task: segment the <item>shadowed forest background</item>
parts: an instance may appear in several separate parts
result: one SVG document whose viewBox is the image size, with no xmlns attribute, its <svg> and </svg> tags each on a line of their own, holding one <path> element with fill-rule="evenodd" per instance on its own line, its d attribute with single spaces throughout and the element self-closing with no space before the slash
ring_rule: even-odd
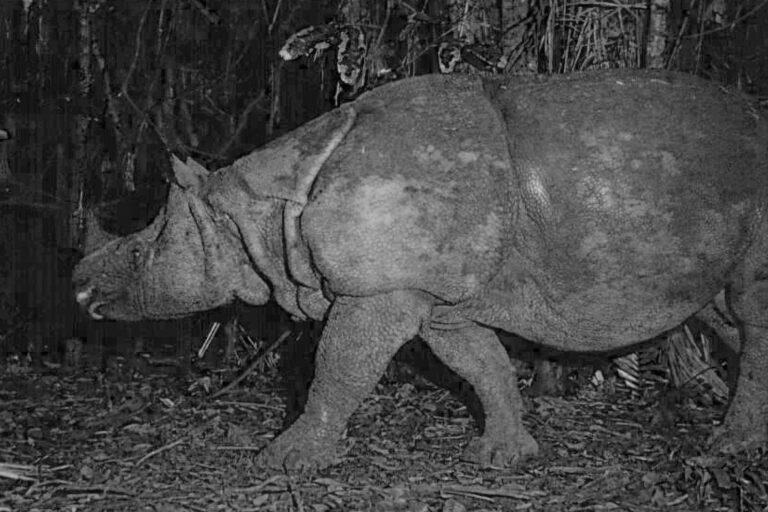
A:
<svg viewBox="0 0 768 512">
<path fill-rule="evenodd" d="M 84 248 L 87 209 L 92 209 L 104 228 L 119 235 L 140 229 L 154 216 L 165 197 L 170 154 L 190 155 L 213 170 L 376 85 L 408 76 L 437 72 L 502 73 L 555 73 L 607 67 L 650 67 L 676 69 L 702 75 L 764 98 L 768 93 L 768 11 L 757 1 L 654 0 L 633 2 L 443 0 L 403 1 L 229 1 L 167 0 L 116 2 L 102 0 L 2 1 L 0 108 L 2 126 L 12 138 L 1 143 L 3 195 L 0 199 L 0 277 L 0 348 L 4 354 L 57 354 L 67 338 L 78 337 L 97 353 L 107 337 L 116 345 L 141 335 L 142 326 L 96 326 L 81 317 L 70 295 L 70 270 Z M 184 336 L 198 341 L 210 324 L 207 318 L 147 327 L 173 340 Z"/>
</svg>

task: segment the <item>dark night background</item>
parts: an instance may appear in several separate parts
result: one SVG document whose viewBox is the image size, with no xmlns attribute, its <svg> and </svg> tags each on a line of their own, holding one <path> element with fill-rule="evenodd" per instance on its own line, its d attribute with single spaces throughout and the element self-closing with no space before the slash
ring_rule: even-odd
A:
<svg viewBox="0 0 768 512">
<path fill-rule="evenodd" d="M 431 0 L 426 1 L 192 0 L 144 0 L 128 2 L 89 0 L 7 1 L 0 3 L 1 26 L 0 123 L 14 138 L 0 143 L 2 193 L 0 210 L 0 351 L 3 355 L 25 354 L 56 359 L 64 340 L 77 335 L 97 359 L 105 347 L 131 346 L 136 337 L 153 337 L 166 343 L 180 343 L 182 351 L 198 345 L 213 319 L 230 318 L 230 311 L 179 322 L 164 322 L 147 326 L 97 325 L 84 319 L 71 299 L 70 272 L 84 245 L 86 212 L 93 209 L 103 228 L 121 234 L 142 228 L 156 212 L 165 197 L 169 154 L 191 155 L 213 170 L 369 88 L 402 77 L 440 71 L 440 63 L 455 72 L 490 73 L 562 72 L 604 67 L 662 67 L 689 71 L 738 88 L 765 101 L 768 93 L 768 12 L 758 1 L 719 2 L 667 1 L 562 4 L 533 0 L 528 2 Z M 251 329 L 268 330 L 267 323 L 288 322 L 278 311 L 243 311 Z M 292 36 L 309 25 L 317 28 L 293 40 L 297 59 L 285 62 L 278 53 Z M 345 34 L 366 47 L 342 51 L 337 44 Z"/>
</svg>

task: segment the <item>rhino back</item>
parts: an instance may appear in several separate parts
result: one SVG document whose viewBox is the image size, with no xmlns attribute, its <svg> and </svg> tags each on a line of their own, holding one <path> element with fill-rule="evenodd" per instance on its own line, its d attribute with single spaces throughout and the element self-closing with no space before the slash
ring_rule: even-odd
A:
<svg viewBox="0 0 768 512">
<path fill-rule="evenodd" d="M 495 298 L 482 308 L 488 322 L 567 349 L 604 349 L 647 338 L 692 314 L 720 290 L 754 239 L 765 206 L 768 183 L 766 124 L 741 97 L 702 80 L 679 74 L 656 72 L 612 72 L 561 78 L 515 80 L 495 85 L 494 101 L 504 117 L 510 137 L 519 200 L 525 211 L 515 229 L 514 252 L 490 287 Z M 508 302 L 534 304 L 529 308 L 510 309 Z"/>
<path fill-rule="evenodd" d="M 314 184 L 311 198 L 301 217 L 301 228 L 318 269 L 334 293 L 364 295 L 399 289 L 421 289 L 452 302 L 475 294 L 500 265 L 511 229 L 512 211 L 508 190 L 510 170 L 505 130 L 501 119 L 485 94 L 478 78 L 427 76 L 386 85 L 361 97 L 354 105 L 357 115 L 354 127 L 325 163 Z"/>
</svg>

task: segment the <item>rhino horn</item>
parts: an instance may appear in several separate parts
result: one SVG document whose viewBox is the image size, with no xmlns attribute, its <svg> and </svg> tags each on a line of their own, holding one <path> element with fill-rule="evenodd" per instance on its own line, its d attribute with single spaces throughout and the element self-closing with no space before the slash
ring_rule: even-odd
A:
<svg viewBox="0 0 768 512">
<path fill-rule="evenodd" d="M 102 247 L 111 241 L 120 237 L 109 233 L 102 228 L 98 219 L 96 213 L 93 209 L 87 209 L 85 216 L 85 233 L 84 250 L 85 254 L 91 253 Z"/>
</svg>

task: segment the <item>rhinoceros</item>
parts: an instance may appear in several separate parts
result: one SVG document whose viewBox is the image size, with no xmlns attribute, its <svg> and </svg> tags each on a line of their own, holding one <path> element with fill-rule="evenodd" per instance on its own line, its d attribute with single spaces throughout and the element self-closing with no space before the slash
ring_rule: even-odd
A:
<svg viewBox="0 0 768 512">
<path fill-rule="evenodd" d="M 316 372 L 304 413 L 259 454 L 259 463 L 273 467 L 316 468 L 336 463 L 347 420 L 375 385 L 400 345 L 418 334 L 447 366 L 473 385 L 485 412 L 485 430 L 465 448 L 464 459 L 489 466 L 512 465 L 538 452 L 538 446 L 521 421 L 523 407 L 514 369 L 495 333 L 498 329 L 565 351 L 615 351 L 661 334 L 696 314 L 713 322 L 725 339 L 741 346 L 740 377 L 724 421 L 713 435 L 713 446 L 724 449 L 765 442 L 768 437 L 768 232 L 766 228 L 768 126 L 743 97 L 704 80 L 671 72 L 607 71 L 564 76 L 487 78 L 427 75 L 381 86 L 212 173 L 191 159 L 173 159 L 175 177 L 164 209 L 145 230 L 110 242 L 83 258 L 75 272 L 76 298 L 94 317 L 127 320 L 178 317 L 236 300 L 258 305 L 273 299 L 294 316 L 326 320 L 316 356 Z"/>
</svg>

